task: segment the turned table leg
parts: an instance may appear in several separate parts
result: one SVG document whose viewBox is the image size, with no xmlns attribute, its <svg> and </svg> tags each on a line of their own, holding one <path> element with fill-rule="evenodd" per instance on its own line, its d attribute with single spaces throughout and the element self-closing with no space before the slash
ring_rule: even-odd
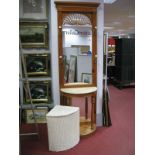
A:
<svg viewBox="0 0 155 155">
<path fill-rule="evenodd" d="M 88 97 L 85 97 L 85 119 L 88 119 Z"/>
</svg>

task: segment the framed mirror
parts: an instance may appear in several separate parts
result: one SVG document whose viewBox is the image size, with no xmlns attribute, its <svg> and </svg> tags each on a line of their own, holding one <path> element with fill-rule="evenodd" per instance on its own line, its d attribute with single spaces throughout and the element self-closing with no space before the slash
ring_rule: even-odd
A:
<svg viewBox="0 0 155 155">
<path fill-rule="evenodd" d="M 83 87 L 96 86 L 97 54 L 97 38 L 96 15 L 96 10 L 99 4 L 99 3 L 74 2 L 61 2 L 56 1 L 55 3 L 57 8 L 58 14 L 58 41 L 59 63 L 59 78 L 60 86 L 61 88 L 68 87 Z"/>
</svg>

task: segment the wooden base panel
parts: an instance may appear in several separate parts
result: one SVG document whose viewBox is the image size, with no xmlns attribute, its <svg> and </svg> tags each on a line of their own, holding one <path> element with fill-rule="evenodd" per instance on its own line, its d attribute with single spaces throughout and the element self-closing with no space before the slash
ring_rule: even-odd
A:
<svg viewBox="0 0 155 155">
<path fill-rule="evenodd" d="M 81 117 L 80 120 L 80 135 L 81 137 L 84 136 L 91 134 L 96 130 L 96 126 L 94 123 L 92 129 L 91 126 L 91 120 L 90 119 L 86 119 L 83 117 Z"/>
</svg>

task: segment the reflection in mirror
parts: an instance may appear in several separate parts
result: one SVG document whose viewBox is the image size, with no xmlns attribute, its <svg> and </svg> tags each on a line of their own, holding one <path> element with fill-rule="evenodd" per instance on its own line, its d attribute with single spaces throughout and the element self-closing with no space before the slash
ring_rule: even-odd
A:
<svg viewBox="0 0 155 155">
<path fill-rule="evenodd" d="M 90 27 L 73 27 L 72 25 L 72 28 L 67 27 L 63 27 L 62 31 L 63 35 L 63 56 L 64 76 L 64 82 L 66 83 L 83 82 L 88 83 L 92 83 L 92 32 Z"/>
<path fill-rule="evenodd" d="M 77 82 L 92 83 L 92 30 L 91 26 L 78 26 L 72 25 L 74 26 L 63 26 L 62 30 L 63 46 L 63 56 L 64 76 L 64 83 L 73 83 Z"/>
</svg>

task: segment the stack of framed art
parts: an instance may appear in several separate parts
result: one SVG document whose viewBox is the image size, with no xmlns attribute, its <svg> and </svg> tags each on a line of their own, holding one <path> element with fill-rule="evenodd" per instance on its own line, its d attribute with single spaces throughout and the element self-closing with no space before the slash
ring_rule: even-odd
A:
<svg viewBox="0 0 155 155">
<path fill-rule="evenodd" d="M 26 71 L 24 71 L 24 67 L 22 63 L 20 63 L 20 75 L 22 79 L 20 83 L 20 102 L 24 108 L 26 113 L 28 114 L 27 108 L 30 111 L 31 109 L 30 101 L 31 99 L 35 107 L 43 107 L 41 111 L 43 112 L 45 107 L 51 108 L 54 105 L 52 105 L 51 76 L 50 66 L 51 64 L 51 54 L 49 50 L 49 23 L 48 19 L 49 5 L 48 6 L 49 1 L 47 0 L 20 0 L 19 3 L 20 7 L 19 8 L 19 28 L 20 44 L 22 48 L 24 60 L 25 68 Z M 28 85 L 30 90 L 30 94 L 29 96 L 28 89 Z M 37 108 L 36 111 L 34 112 L 37 112 Z"/>
</svg>

